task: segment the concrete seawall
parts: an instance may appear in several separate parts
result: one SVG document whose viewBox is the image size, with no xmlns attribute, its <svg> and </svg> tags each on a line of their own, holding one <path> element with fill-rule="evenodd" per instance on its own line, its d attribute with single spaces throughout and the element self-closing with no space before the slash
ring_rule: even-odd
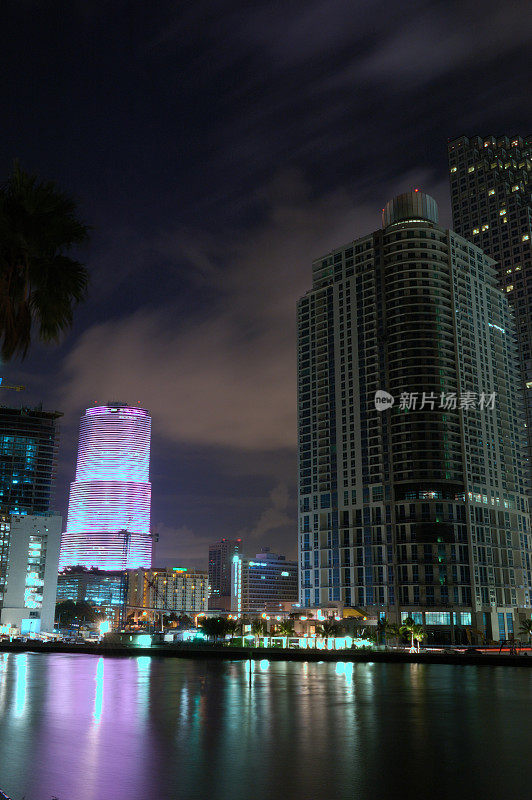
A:
<svg viewBox="0 0 532 800">
<path fill-rule="evenodd" d="M 232 660 L 267 660 L 309 662 L 401 663 L 532 667 L 532 657 L 523 654 L 519 655 L 501 654 L 497 651 L 485 654 L 467 653 L 446 653 L 426 652 L 422 650 L 419 654 L 406 651 L 334 650 L 259 648 L 242 648 L 238 647 L 154 645 L 147 647 L 94 644 L 75 645 L 69 644 L 51 644 L 36 642 L 16 643 L 0 642 L 0 652 L 15 652 L 85 654 L 112 657 L 130 657 L 147 656 L 167 658 L 219 659 Z"/>
</svg>

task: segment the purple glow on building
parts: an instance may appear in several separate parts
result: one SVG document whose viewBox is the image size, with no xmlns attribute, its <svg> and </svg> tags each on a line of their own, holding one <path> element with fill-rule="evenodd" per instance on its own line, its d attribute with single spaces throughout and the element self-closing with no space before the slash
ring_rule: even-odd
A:
<svg viewBox="0 0 532 800">
<path fill-rule="evenodd" d="M 151 485 L 149 481 L 151 418 L 146 410 L 118 404 L 88 408 L 81 420 L 76 476 L 71 486 L 66 530 L 62 538 L 60 569 L 74 565 L 93 566 L 106 570 L 145 567 L 151 567 L 152 542 L 150 531 Z"/>
</svg>

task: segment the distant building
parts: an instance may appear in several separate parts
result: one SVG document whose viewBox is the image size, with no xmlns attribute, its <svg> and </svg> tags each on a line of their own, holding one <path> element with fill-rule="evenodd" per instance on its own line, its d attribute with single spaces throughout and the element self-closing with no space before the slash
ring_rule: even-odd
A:
<svg viewBox="0 0 532 800">
<path fill-rule="evenodd" d="M 282 555 L 272 553 L 265 549 L 253 559 L 245 558 L 238 554 L 233 555 L 231 589 L 231 611 L 238 613 L 284 611 L 298 601 L 298 565 L 296 561 L 289 561 Z"/>
<path fill-rule="evenodd" d="M 119 622 L 125 599 L 125 574 L 121 571 L 105 571 L 80 567 L 64 568 L 58 577 L 57 588 L 57 602 L 68 600 L 76 602 L 84 602 L 93 607 L 95 611 L 104 613 L 107 619 L 111 620 L 115 623 Z"/>
<path fill-rule="evenodd" d="M 52 630 L 53 626 L 58 555 L 56 537 L 57 525 L 61 526 L 61 518 L 50 513 L 56 468 L 59 437 L 58 421 L 60 413 L 27 408 L 13 408 L 1 407 L 0 412 L 0 617 L 2 625 L 14 625 L 25 633 Z"/>
<path fill-rule="evenodd" d="M 532 296 L 527 283 L 532 277 L 532 184 L 531 180 L 532 160 L 532 137 L 508 136 L 491 136 L 460 137 L 449 142 L 448 149 L 453 226 L 456 232 L 473 243 L 496 261 L 499 285 L 514 309 L 520 373 L 524 395 L 528 437 L 528 472 L 529 490 L 532 490 L 531 470 L 532 466 Z"/>
<path fill-rule="evenodd" d="M 208 571 L 210 592 L 209 601 L 209 609 L 230 611 L 231 607 L 231 573 L 234 554 L 242 554 L 242 538 L 227 539 L 223 538 L 209 547 L 209 562 Z"/>
<path fill-rule="evenodd" d="M 71 485 L 66 529 L 62 541 L 60 567 L 79 565 L 108 570 L 144 567 L 151 566 L 152 548 L 150 520 L 151 485 L 149 481 L 151 418 L 146 410 L 121 403 L 110 403 L 106 406 L 88 408 L 81 420 L 78 455 L 75 480 Z"/>
<path fill-rule="evenodd" d="M 53 631 L 56 596 L 57 578 L 62 521 L 60 516 L 42 514 L 40 515 L 11 515 L 6 579 L 0 616 L 1 625 L 17 628 L 21 634 L 26 634 Z"/>
<path fill-rule="evenodd" d="M 128 571 L 128 590 L 127 603 L 128 611 L 132 612 L 145 610 L 149 613 L 156 610 L 163 610 L 168 613 L 189 614 L 205 613 L 208 609 L 208 576 L 206 572 L 176 567 L 174 568 L 153 568 L 148 570 L 140 569 Z"/>
</svg>

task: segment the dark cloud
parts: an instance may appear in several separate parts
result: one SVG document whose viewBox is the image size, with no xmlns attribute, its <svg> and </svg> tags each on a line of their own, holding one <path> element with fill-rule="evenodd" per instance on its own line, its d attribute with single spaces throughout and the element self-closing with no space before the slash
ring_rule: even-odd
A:
<svg viewBox="0 0 532 800">
<path fill-rule="evenodd" d="M 528 3 L 415 0 L 407 5 L 385 0 L 290 0 L 284 3 L 205 0 L 189 3 L 140 4 L 124 0 L 78 3 L 5 3 L 2 101 L 9 114 L 0 149 L 0 163 L 5 172 L 13 156 L 76 194 L 95 234 L 87 257 L 93 278 L 89 301 L 78 313 L 72 336 L 57 351 L 38 347 L 28 363 L 10 366 L 9 377 L 28 386 L 26 397 L 65 410 L 57 499 L 64 509 L 73 472 L 79 414 L 89 404 L 115 398 L 141 402 L 153 412 L 153 519 L 159 530 L 158 560 L 205 565 L 207 542 L 220 536 L 243 535 L 252 550 L 266 544 L 296 554 L 295 364 L 295 300 L 311 286 L 311 259 L 379 226 L 379 210 L 393 194 L 418 185 L 439 200 L 442 224 L 449 224 L 445 139 L 464 133 L 530 132 L 526 85 L 518 78 L 528 70 L 527 29 Z"/>
</svg>

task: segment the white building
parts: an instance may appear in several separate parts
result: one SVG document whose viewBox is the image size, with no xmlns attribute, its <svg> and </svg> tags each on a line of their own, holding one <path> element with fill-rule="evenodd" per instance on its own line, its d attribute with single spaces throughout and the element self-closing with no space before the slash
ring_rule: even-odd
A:
<svg viewBox="0 0 532 800">
<path fill-rule="evenodd" d="M 62 521 L 60 516 L 44 514 L 38 515 L 25 515 L 11 514 L 10 528 L 6 558 L 6 578 L 0 615 L 0 625 L 14 628 L 22 634 L 49 632 L 53 631 L 54 623 L 58 569 Z"/>
</svg>

